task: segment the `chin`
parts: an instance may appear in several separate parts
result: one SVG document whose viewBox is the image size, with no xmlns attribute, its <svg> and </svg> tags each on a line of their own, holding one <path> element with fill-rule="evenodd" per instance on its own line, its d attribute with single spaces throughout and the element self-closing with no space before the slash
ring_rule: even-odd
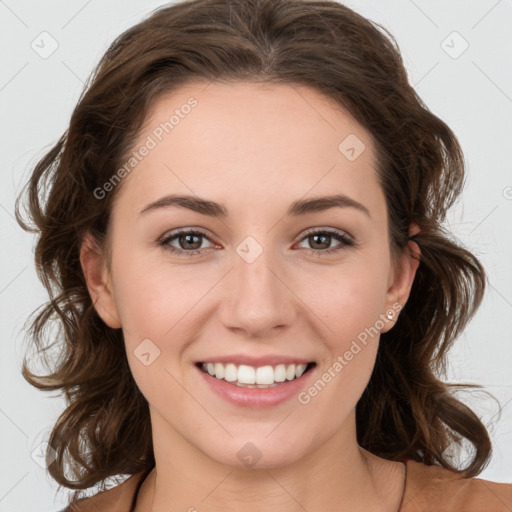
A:
<svg viewBox="0 0 512 512">
<path fill-rule="evenodd" d="M 202 451 L 212 459 L 220 463 L 240 469 L 268 469 L 286 466 L 298 461 L 304 454 L 306 447 L 302 450 L 300 441 L 284 431 L 279 433 L 275 432 L 265 437 L 272 429 L 264 430 L 259 425 L 258 432 L 253 435 L 246 434 L 227 439 L 224 444 L 220 444 L 217 438 L 209 443 L 207 449 Z"/>
</svg>

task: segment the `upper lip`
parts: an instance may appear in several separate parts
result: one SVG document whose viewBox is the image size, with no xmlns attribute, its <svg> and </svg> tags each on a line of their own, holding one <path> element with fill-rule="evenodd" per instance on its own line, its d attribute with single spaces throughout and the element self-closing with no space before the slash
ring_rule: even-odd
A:
<svg viewBox="0 0 512 512">
<path fill-rule="evenodd" d="M 255 367 L 268 366 L 266 365 L 273 366 L 280 364 L 307 364 L 314 361 L 292 356 L 277 355 L 257 356 L 252 356 L 241 354 L 238 355 L 234 354 L 232 355 L 209 357 L 200 361 L 200 363 L 221 363 L 226 364 L 230 363 L 235 364 L 241 364 Z"/>
</svg>

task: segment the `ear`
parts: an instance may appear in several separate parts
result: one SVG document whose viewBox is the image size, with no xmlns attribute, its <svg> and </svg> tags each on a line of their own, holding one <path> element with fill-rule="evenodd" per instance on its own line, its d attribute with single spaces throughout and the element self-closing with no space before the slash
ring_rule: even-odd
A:
<svg viewBox="0 0 512 512">
<path fill-rule="evenodd" d="M 421 252 L 419 247 L 416 242 L 409 241 L 398 262 L 396 268 L 393 268 L 390 274 L 386 299 L 386 312 L 384 313 L 385 325 L 381 332 L 382 333 L 386 332 L 392 328 L 397 320 L 400 311 L 405 305 L 409 297 L 416 273 L 420 260 Z M 409 237 L 418 233 L 421 229 L 415 224 L 411 224 L 409 232 Z M 386 315 L 390 313 L 391 318 Z"/>
<path fill-rule="evenodd" d="M 121 323 L 113 292 L 111 276 L 108 270 L 104 255 L 92 235 L 89 233 L 83 237 L 80 253 L 80 261 L 90 296 L 93 304 L 98 314 L 107 325 L 112 328 L 121 328 Z"/>
</svg>

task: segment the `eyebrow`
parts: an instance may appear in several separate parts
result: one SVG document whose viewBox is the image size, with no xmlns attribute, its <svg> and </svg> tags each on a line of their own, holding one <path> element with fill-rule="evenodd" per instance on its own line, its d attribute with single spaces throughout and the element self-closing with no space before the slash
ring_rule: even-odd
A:
<svg viewBox="0 0 512 512">
<path fill-rule="evenodd" d="M 228 215 L 228 210 L 222 205 L 216 202 L 189 195 L 178 195 L 170 194 L 146 205 L 139 214 L 144 214 L 161 208 L 178 207 L 189 209 L 198 213 L 216 218 L 226 218 Z M 285 216 L 298 216 L 327 210 L 334 207 L 345 208 L 353 208 L 364 213 L 371 218 L 370 212 L 364 205 L 349 197 L 343 194 L 335 194 L 337 195 L 322 196 L 293 202 L 288 209 Z"/>
</svg>

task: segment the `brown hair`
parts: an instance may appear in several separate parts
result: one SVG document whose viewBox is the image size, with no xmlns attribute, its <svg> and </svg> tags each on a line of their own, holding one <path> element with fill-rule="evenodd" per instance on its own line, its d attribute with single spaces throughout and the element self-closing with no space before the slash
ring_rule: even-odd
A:
<svg viewBox="0 0 512 512">
<path fill-rule="evenodd" d="M 26 188 L 31 227 L 20 218 L 18 197 L 16 206 L 18 223 L 39 235 L 35 255 L 38 274 L 51 297 L 30 326 L 31 342 L 41 358 L 45 351 L 45 338 L 59 343 L 59 355 L 49 376 L 34 375 L 24 359 L 22 373 L 27 381 L 41 390 L 63 390 L 68 404 L 56 423 L 48 440 L 58 456 L 48 471 L 58 483 L 72 489 L 86 489 L 113 476 L 146 470 L 155 465 L 148 405 L 130 373 L 121 330 L 108 327 L 98 316 L 89 296 L 78 256 L 83 236 L 89 231 L 104 248 L 112 203 L 122 184 L 98 200 L 94 191 L 110 180 L 132 147 L 150 106 L 159 96 L 191 81 L 259 81 L 310 86 L 338 103 L 372 134 L 377 148 L 379 179 L 387 200 L 390 245 L 396 257 L 412 239 L 421 248 L 421 259 L 411 294 L 393 329 L 382 335 L 373 374 L 356 407 L 357 439 L 361 447 L 390 461 L 408 457 L 429 465 L 437 464 L 468 477 L 476 476 L 489 462 L 492 441 L 478 416 L 452 394 L 452 388 L 482 386 L 443 383 L 447 352 L 479 306 L 484 292 L 486 275 L 476 256 L 456 243 L 443 227 L 446 211 L 454 203 L 464 183 L 465 162 L 460 145 L 451 129 L 428 109 L 410 85 L 396 41 L 387 30 L 335 1 L 295 0 L 193 0 L 159 8 L 147 18 L 122 34 L 113 42 L 91 76 L 73 112 L 69 127 L 52 149 L 37 163 Z M 466 439 L 476 450 L 464 471 L 453 466 L 444 451 Z M 49 336 L 45 330 L 56 318 L 60 331 Z M 409 238 L 409 224 L 416 223 L 422 231 Z"/>
</svg>

